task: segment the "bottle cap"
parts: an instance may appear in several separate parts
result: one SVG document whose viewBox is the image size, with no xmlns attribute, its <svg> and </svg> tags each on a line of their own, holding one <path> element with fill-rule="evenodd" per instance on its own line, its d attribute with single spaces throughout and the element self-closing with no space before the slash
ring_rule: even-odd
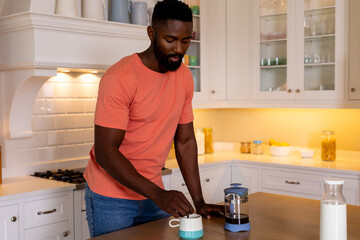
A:
<svg viewBox="0 0 360 240">
<path fill-rule="evenodd" d="M 324 181 L 324 183 L 329 184 L 337 185 L 344 184 L 344 179 L 334 178 L 325 178 Z"/>
</svg>

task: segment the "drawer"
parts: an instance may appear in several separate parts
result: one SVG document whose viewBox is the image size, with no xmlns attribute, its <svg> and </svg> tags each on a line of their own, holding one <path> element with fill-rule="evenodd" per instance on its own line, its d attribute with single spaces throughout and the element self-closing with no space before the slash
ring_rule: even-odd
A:
<svg viewBox="0 0 360 240">
<path fill-rule="evenodd" d="M 25 203 L 24 207 L 25 215 L 25 229 L 44 225 L 48 224 L 62 221 L 69 220 L 69 196 L 67 195 L 65 196 L 61 196 L 57 197 L 31 201 Z"/>
<path fill-rule="evenodd" d="M 325 177 L 324 175 L 310 174 L 301 172 L 289 171 L 284 171 L 264 169 L 262 171 L 262 187 L 265 188 L 284 191 L 292 192 L 296 193 L 316 195 L 318 196 L 322 195 L 324 191 L 323 188 L 323 180 Z"/>
<path fill-rule="evenodd" d="M 63 240 L 69 240 L 73 239 L 73 235 L 74 235 L 70 230 L 69 225 L 69 221 L 62 221 L 64 222 L 55 223 L 43 226 L 25 230 L 25 240 L 48 240 L 52 239 Z"/>
</svg>

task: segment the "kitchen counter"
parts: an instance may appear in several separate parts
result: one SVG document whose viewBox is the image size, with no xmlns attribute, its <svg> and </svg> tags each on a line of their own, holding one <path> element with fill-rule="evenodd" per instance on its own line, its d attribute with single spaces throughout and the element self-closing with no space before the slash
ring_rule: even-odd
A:
<svg viewBox="0 0 360 240">
<path fill-rule="evenodd" d="M 215 216 L 210 220 L 203 219 L 204 235 L 202 239 L 210 240 L 235 239 L 239 240 L 245 239 L 284 240 L 293 239 L 291 240 L 319 239 L 320 221 L 320 201 L 314 200 L 271 194 L 261 192 L 249 195 L 249 207 L 251 230 L 250 232 L 241 232 L 235 233 L 223 230 L 224 218 L 219 216 Z M 92 238 L 95 240 L 115 240 L 119 239 L 136 240 L 140 239 L 155 240 L 163 240 L 180 239 L 178 235 L 178 228 L 172 228 L 168 226 L 168 221 L 172 218 L 166 218 L 145 224 L 118 231 L 98 237 Z M 347 218 L 348 240 L 357 240 L 360 235 L 360 206 L 347 205 Z"/>
<path fill-rule="evenodd" d="M 0 200 L 8 200 L 16 198 L 20 198 L 24 196 L 28 197 L 31 196 L 35 196 L 40 194 L 44 194 L 63 191 L 71 190 L 75 189 L 76 185 L 74 184 L 63 182 L 28 176 L 20 176 L 22 177 L 7 178 L 3 179 L 3 184 L 0 185 Z"/>
<path fill-rule="evenodd" d="M 199 165 L 206 164 L 212 164 L 221 163 L 225 161 L 241 162 L 243 163 L 259 165 L 259 164 L 273 166 L 274 164 L 278 167 L 283 165 L 294 166 L 303 169 L 316 168 L 320 171 L 324 171 L 328 172 L 333 170 L 339 173 L 345 173 L 359 175 L 360 177 L 360 152 L 337 150 L 337 157 L 335 161 L 323 161 L 320 157 L 320 150 L 316 148 L 313 158 L 302 158 L 299 151 L 294 150 L 289 156 L 281 157 L 277 157 L 271 156 L 268 150 L 265 150 L 265 153 L 260 155 L 250 154 L 241 154 L 238 148 L 232 146 L 225 150 L 214 151 L 216 153 L 199 155 L 198 158 Z M 166 161 L 165 167 L 175 170 L 179 167 L 175 159 L 170 159 Z"/>
</svg>

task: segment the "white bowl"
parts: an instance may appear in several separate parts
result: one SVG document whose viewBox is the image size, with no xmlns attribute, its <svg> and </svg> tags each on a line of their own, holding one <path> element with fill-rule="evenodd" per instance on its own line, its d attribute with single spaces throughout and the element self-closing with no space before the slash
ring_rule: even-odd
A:
<svg viewBox="0 0 360 240">
<path fill-rule="evenodd" d="M 287 156 L 289 155 L 291 151 L 291 147 L 289 146 L 270 146 L 270 152 L 272 156 Z"/>
<path fill-rule="evenodd" d="M 302 149 L 298 150 L 300 151 L 302 157 L 305 158 L 312 158 L 314 154 L 314 150 L 308 149 Z"/>
</svg>

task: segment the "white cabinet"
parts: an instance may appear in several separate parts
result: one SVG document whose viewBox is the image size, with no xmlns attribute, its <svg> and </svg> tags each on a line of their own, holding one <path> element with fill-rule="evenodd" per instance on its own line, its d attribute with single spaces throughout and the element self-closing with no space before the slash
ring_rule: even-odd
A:
<svg viewBox="0 0 360 240">
<path fill-rule="evenodd" d="M 73 239 L 71 234 L 69 230 L 69 223 L 68 221 L 65 221 L 61 222 L 52 224 L 48 224 L 40 227 L 34 228 L 29 229 L 25 230 L 25 240 L 45 240 L 43 239 L 50 240 L 66 240 Z"/>
<path fill-rule="evenodd" d="M 293 0 L 276 0 L 276 5 L 264 0 L 253 0 L 253 48 L 254 57 L 252 61 L 253 71 L 253 94 L 255 99 L 270 99 L 315 100 L 344 100 L 345 70 L 344 60 L 345 54 L 345 1 L 325 0 L 307 0 L 303 1 Z"/>
<path fill-rule="evenodd" d="M 350 35 L 349 39 L 350 41 L 349 52 L 350 56 L 349 65 L 349 100 L 360 100 L 360 43 L 359 45 L 360 39 L 360 27 L 359 29 L 360 21 L 360 13 L 359 15 L 360 7 L 360 1 L 356 0 L 350 0 L 350 23 L 349 21 L 350 27 Z"/>
<path fill-rule="evenodd" d="M 14 205 L 10 205 L 0 206 L 0 239 L 3 240 L 18 240 L 19 238 L 19 209 L 18 204 L 12 204 Z"/>
<path fill-rule="evenodd" d="M 182 176 L 181 172 L 178 172 L 174 173 L 174 171 L 171 175 L 171 188 L 172 190 L 176 190 L 182 192 L 189 201 L 189 202 L 193 204 L 191 196 L 188 190 L 185 182 Z"/>
<path fill-rule="evenodd" d="M 259 168 L 256 166 L 247 165 L 243 164 L 233 163 L 231 167 L 231 183 L 241 183 L 243 187 L 245 187 L 249 189 L 249 193 L 255 193 L 259 191 L 260 189 L 259 184 L 261 183 L 258 181 L 259 175 Z"/>
<path fill-rule="evenodd" d="M 230 187 L 231 179 L 231 167 L 230 163 L 225 165 L 215 166 L 209 167 L 211 166 L 205 168 L 205 166 L 200 169 L 200 177 L 203 194 L 205 202 L 208 203 L 215 204 L 224 201 L 224 189 Z"/>
</svg>

